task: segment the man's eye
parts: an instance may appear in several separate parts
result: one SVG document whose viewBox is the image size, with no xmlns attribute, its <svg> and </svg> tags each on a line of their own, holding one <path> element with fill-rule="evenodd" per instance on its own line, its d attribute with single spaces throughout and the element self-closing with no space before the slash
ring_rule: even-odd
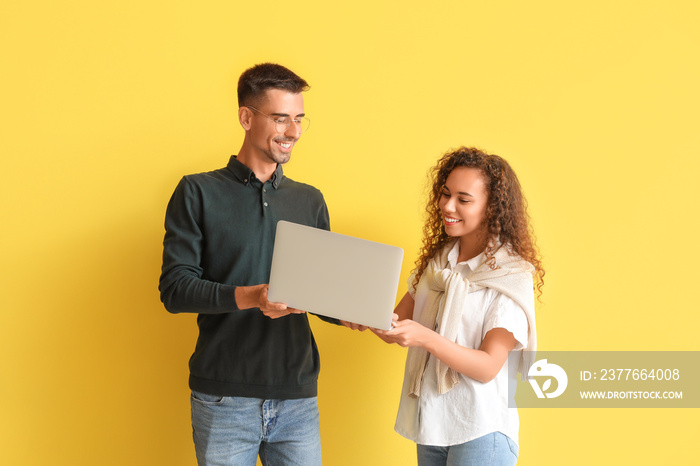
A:
<svg viewBox="0 0 700 466">
<path fill-rule="evenodd" d="M 275 119 L 275 123 L 282 124 L 286 124 L 288 123 L 288 119 L 284 117 L 283 118 L 279 118 Z"/>
</svg>

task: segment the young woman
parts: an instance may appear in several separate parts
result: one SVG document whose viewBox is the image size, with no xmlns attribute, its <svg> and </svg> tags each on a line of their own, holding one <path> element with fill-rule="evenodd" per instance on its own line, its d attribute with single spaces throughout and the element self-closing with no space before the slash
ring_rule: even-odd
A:
<svg viewBox="0 0 700 466">
<path fill-rule="evenodd" d="M 507 362 L 510 350 L 535 350 L 534 286 L 542 288 L 544 272 L 529 224 L 526 204 L 516 175 L 505 160 L 473 148 L 462 147 L 443 156 L 432 170 L 432 189 L 429 200 L 422 248 L 409 282 L 409 290 L 396 307 L 393 330 L 374 332 L 385 341 L 409 347 L 401 400 L 395 429 L 398 433 L 417 443 L 418 465 L 512 465 L 517 462 L 519 421 L 516 409 L 508 408 L 508 385 L 518 369 L 509 370 Z M 520 371 L 526 375 L 529 361 L 521 361 Z M 521 352 L 521 358 L 530 354 Z"/>
</svg>

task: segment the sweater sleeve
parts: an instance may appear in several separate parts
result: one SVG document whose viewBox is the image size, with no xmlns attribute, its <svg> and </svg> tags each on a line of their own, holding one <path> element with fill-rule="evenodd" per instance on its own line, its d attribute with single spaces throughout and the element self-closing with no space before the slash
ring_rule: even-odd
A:
<svg viewBox="0 0 700 466">
<path fill-rule="evenodd" d="M 168 204 L 165 219 L 165 235 L 163 245 L 163 262 L 159 285 L 161 300 L 170 313 L 224 313 L 238 310 L 235 300 L 235 286 L 221 284 L 203 279 L 203 270 L 201 266 L 203 235 L 201 228 L 202 222 L 202 203 L 201 194 L 197 188 L 184 177 L 177 186 Z"/>
</svg>

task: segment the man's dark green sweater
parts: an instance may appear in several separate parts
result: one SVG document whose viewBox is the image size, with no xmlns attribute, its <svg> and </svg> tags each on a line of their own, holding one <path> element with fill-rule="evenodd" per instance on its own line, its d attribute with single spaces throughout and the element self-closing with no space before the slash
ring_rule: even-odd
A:
<svg viewBox="0 0 700 466">
<path fill-rule="evenodd" d="M 270 399 L 290 399 L 312 397 L 317 395 L 317 380 L 320 367 L 319 356 L 306 314 L 296 314 L 272 320 L 256 308 L 241 310 L 236 305 L 234 293 L 236 287 L 268 283 L 277 221 L 284 220 L 328 230 L 330 226 L 327 207 L 320 191 L 311 186 L 296 182 L 284 176 L 279 165 L 272 178 L 263 184 L 251 170 L 232 156 L 227 167 L 210 172 L 186 176 L 179 183 L 168 205 L 166 213 L 163 263 L 159 289 L 166 309 L 172 313 L 198 313 L 199 338 L 190 361 L 190 389 L 220 396 L 237 396 Z"/>
</svg>

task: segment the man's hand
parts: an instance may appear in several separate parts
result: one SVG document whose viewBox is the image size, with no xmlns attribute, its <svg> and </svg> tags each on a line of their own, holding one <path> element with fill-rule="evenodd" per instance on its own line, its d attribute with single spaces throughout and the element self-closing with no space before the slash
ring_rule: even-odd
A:
<svg viewBox="0 0 700 466">
<path fill-rule="evenodd" d="M 272 319 L 276 319 L 282 317 L 292 314 L 302 314 L 306 312 L 297 309 L 288 307 L 283 303 L 273 303 L 268 300 L 268 292 L 269 286 L 265 284 L 250 286 L 240 286 L 236 288 L 235 294 L 237 306 L 241 309 L 259 308 L 264 315 Z"/>
<path fill-rule="evenodd" d="M 363 325 L 358 324 L 342 320 L 340 320 L 341 324 L 353 330 L 365 331 L 368 327 Z"/>
</svg>

